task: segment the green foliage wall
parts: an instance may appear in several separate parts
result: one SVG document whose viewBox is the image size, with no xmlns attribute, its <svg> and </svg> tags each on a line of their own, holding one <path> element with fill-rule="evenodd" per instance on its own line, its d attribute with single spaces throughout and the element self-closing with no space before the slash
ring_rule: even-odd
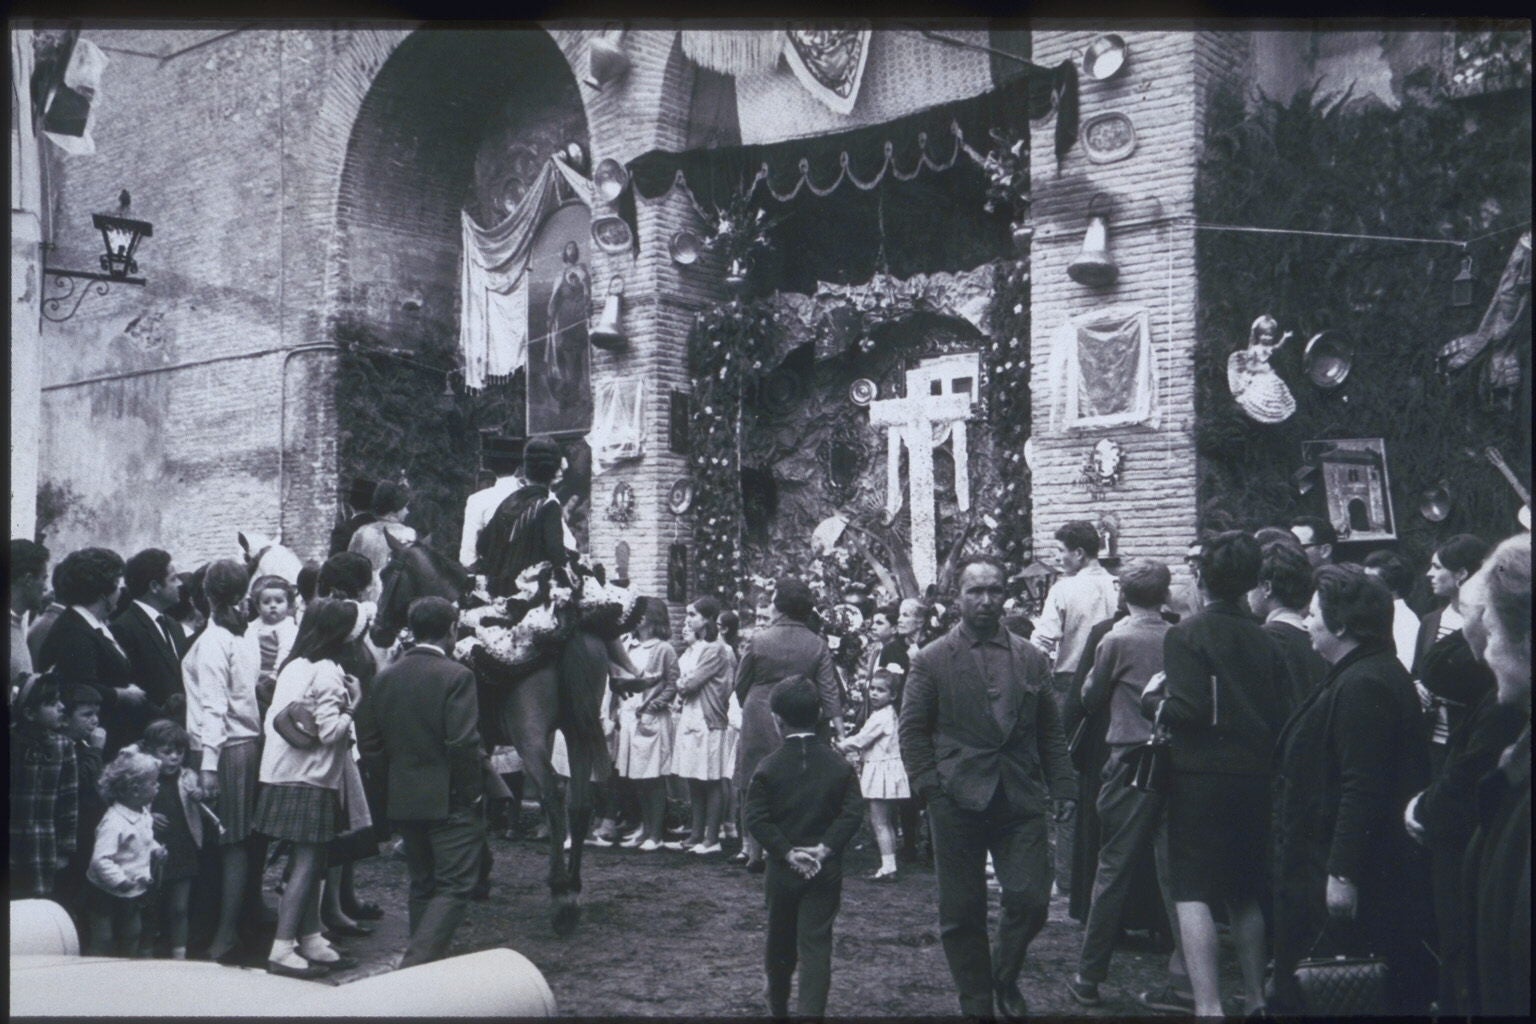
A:
<svg viewBox="0 0 1536 1024">
<path fill-rule="evenodd" d="M 1197 263 L 1201 285 L 1196 398 L 1202 529 L 1251 528 L 1324 511 L 1320 486 L 1303 498 L 1290 483 L 1304 441 L 1334 437 L 1384 438 L 1399 542 L 1422 562 L 1436 543 L 1463 531 L 1497 540 L 1515 531 L 1518 498 L 1480 453 L 1484 445 L 1498 445 L 1519 476 L 1530 479 L 1530 320 L 1517 327 L 1525 377 L 1512 402 L 1489 402 L 1478 385 L 1483 361 L 1447 376 L 1437 372 L 1435 354 L 1442 344 L 1477 327 L 1530 210 L 1530 95 L 1507 92 L 1475 101 L 1411 103 L 1398 110 L 1341 104 L 1321 114 L 1306 90 L 1286 106 L 1265 100 L 1246 112 L 1236 96 L 1219 97 L 1197 195 L 1201 224 L 1248 225 L 1295 230 L 1469 240 L 1476 271 L 1471 306 L 1451 306 L 1451 282 L 1462 264 L 1456 246 L 1210 231 L 1198 232 Z M 1274 365 L 1297 399 L 1298 411 L 1281 425 L 1259 425 L 1240 413 L 1227 387 L 1226 357 L 1246 341 L 1250 323 L 1267 312 L 1295 336 L 1275 355 Z M 1302 348 L 1321 330 L 1343 331 L 1356 349 L 1352 373 L 1337 391 L 1320 391 L 1301 373 Z M 1419 515 L 1419 495 L 1442 480 L 1449 481 L 1455 504 L 1449 519 L 1434 525 Z"/>
<path fill-rule="evenodd" d="M 405 359 L 384 352 L 375 333 L 360 323 L 346 319 L 335 324 L 334 337 L 342 348 L 337 373 L 340 481 L 342 492 L 355 477 L 407 481 L 413 493 L 408 523 L 422 532 L 430 530 L 433 546 L 456 557 L 462 526 L 464 501 L 475 489 L 480 453 L 479 427 L 508 423 L 520 435 L 522 418 L 521 378 L 470 397 L 459 388 L 453 396 L 444 395 L 445 376 L 455 364 L 455 338 L 450 326 L 424 327 Z"/>
</svg>

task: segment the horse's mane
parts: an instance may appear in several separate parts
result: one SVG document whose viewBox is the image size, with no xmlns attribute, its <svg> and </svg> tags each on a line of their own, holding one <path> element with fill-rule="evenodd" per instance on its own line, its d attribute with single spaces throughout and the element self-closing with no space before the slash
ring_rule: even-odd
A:
<svg viewBox="0 0 1536 1024">
<path fill-rule="evenodd" d="M 416 551 L 425 557 L 439 575 L 453 580 L 462 587 L 467 588 L 471 581 L 471 574 L 455 560 L 433 547 L 417 539 L 407 549 Z"/>
</svg>

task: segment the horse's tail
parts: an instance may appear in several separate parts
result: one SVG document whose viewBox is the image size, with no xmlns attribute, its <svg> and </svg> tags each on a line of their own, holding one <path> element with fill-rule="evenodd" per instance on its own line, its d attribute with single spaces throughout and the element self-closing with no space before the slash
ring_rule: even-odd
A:
<svg viewBox="0 0 1536 1024">
<path fill-rule="evenodd" d="M 557 726 L 565 735 L 568 743 L 581 745 L 596 757 L 605 758 L 607 749 L 601 727 L 601 696 L 608 669 L 606 645 L 594 635 L 578 628 L 563 646 L 559 666 L 559 684 L 557 688 Z"/>
</svg>

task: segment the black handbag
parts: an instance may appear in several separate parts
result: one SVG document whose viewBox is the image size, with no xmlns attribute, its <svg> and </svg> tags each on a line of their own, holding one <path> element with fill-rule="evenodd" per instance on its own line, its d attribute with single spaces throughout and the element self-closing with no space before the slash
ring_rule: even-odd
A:
<svg viewBox="0 0 1536 1024">
<path fill-rule="evenodd" d="M 1160 720 L 1163 707 L 1161 703 L 1155 716 L 1152 734 L 1146 742 L 1128 752 L 1125 759 L 1132 765 L 1131 787 L 1139 791 L 1156 794 L 1167 794 L 1171 779 L 1171 742 Z"/>
<path fill-rule="evenodd" d="M 1387 961 L 1381 956 L 1316 955 L 1318 942 L 1322 937 L 1321 931 L 1307 957 L 1301 960 L 1295 969 L 1294 975 L 1306 1015 L 1329 1018 L 1368 1015 L 1381 1015 L 1387 1012 L 1386 990 Z"/>
</svg>

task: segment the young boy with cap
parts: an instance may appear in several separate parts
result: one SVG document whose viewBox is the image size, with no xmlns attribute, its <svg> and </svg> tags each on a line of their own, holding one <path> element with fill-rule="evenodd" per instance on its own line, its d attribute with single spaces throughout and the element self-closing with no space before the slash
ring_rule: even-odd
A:
<svg viewBox="0 0 1536 1024">
<path fill-rule="evenodd" d="M 815 733 L 822 706 L 817 688 L 804 676 L 792 676 L 773 686 L 769 704 L 783 734 L 783 746 L 762 759 L 750 780 L 744 815 L 745 825 L 767 854 L 765 889 L 768 913 L 766 966 L 768 1010 L 773 1017 L 787 1017 L 790 986 L 798 963 L 801 970 L 797 1016 L 824 1016 L 830 982 L 833 922 L 840 906 L 842 879 L 841 854 L 861 824 L 863 808 L 858 778 L 852 767 Z"/>
</svg>

